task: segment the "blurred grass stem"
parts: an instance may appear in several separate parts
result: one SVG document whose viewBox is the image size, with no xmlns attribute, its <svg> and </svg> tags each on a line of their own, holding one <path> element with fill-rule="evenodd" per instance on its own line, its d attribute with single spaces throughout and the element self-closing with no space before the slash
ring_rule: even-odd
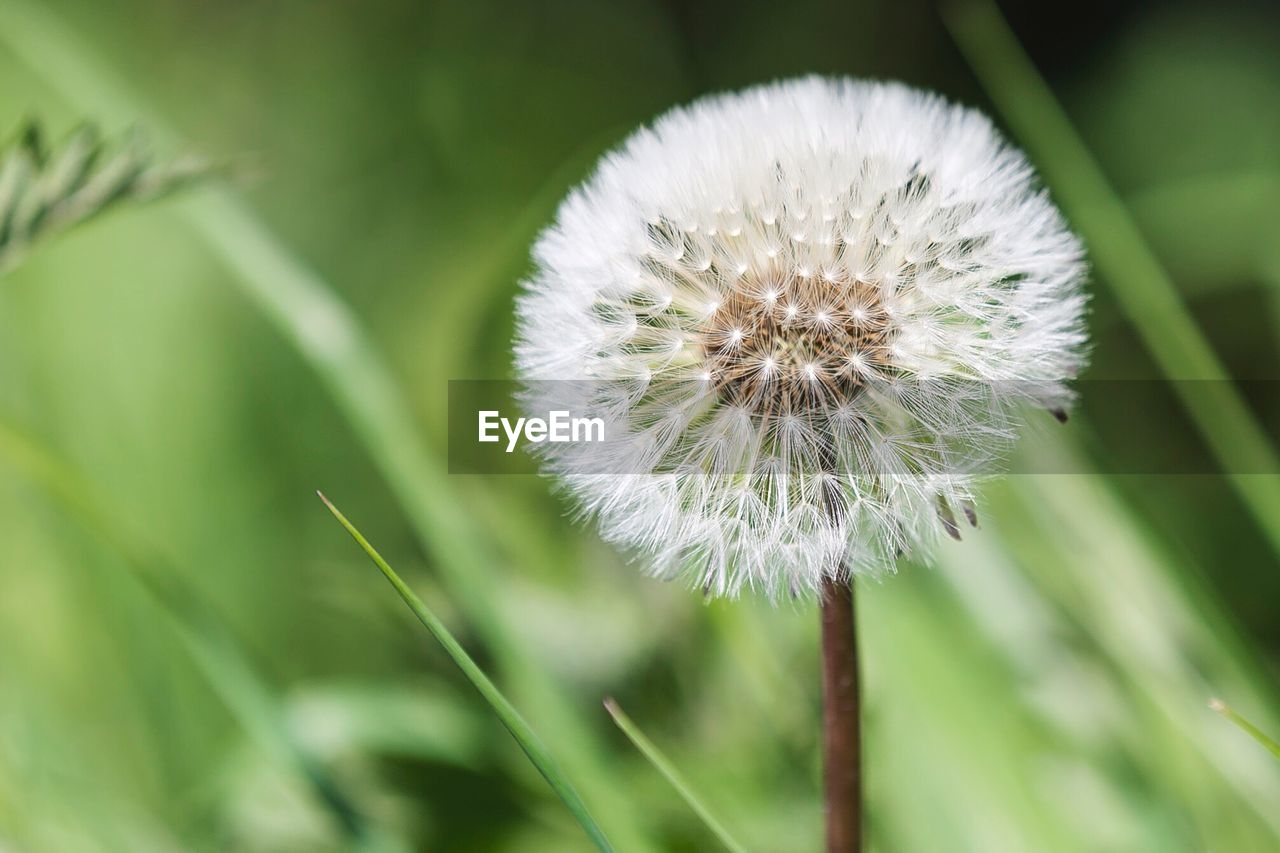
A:
<svg viewBox="0 0 1280 853">
<path fill-rule="evenodd" d="M 258 746 L 281 768 L 291 769 L 329 813 L 354 850 L 396 851 L 405 846 L 372 827 L 336 777 L 302 744 L 288 726 L 278 697 L 249 661 L 240 642 L 233 636 L 224 619 L 183 580 L 184 576 L 117 519 L 111 503 L 99 497 L 84 478 L 33 437 L 0 419 L 0 457 L 27 477 L 73 519 L 121 558 L 129 576 L 171 621 L 180 638 L 215 693 Z"/>
<path fill-rule="evenodd" d="M 1249 408 L 1179 292 L 1048 85 L 1032 63 L 997 6 L 990 0 L 962 0 L 943 5 L 944 20 L 980 82 L 1040 171 L 1057 200 L 1086 241 L 1090 257 L 1165 377 L 1175 381 L 1172 388 L 1243 503 L 1278 554 L 1280 549 L 1280 458 L 1268 435 Z"/>
<path fill-rule="evenodd" d="M 598 734 L 564 696 L 495 603 L 502 599 L 493 567 L 500 562 L 487 536 L 478 529 L 441 463 L 423 443 L 418 422 L 382 356 L 353 312 L 326 282 L 282 244 L 234 192 L 211 187 L 184 203 L 184 211 L 195 232 L 227 267 L 246 296 L 314 370 L 384 478 L 459 611 L 493 655 L 497 669 L 554 742 L 570 776 L 576 779 L 618 847 L 639 853 L 655 849 L 623 790 L 608 777 Z M 143 121 L 159 140 L 178 140 L 180 135 L 97 60 L 94 51 L 45 7 L 21 0 L 0 1 L 0 43 L 76 107 L 116 121 Z"/>
<path fill-rule="evenodd" d="M 1278 743 L 1247 719 L 1242 716 L 1218 698 L 1210 700 L 1209 707 L 1233 723 L 1250 736 L 1277 758 L 1280 758 L 1280 743 Z"/>
<path fill-rule="evenodd" d="M 475 662 L 441 621 L 412 590 L 361 533 L 322 492 L 316 493 L 335 518 L 372 560 L 417 618 L 443 647 L 462 672 L 486 701 L 543 777 L 578 821 L 599 850 L 609 853 L 613 849 L 576 791 L 531 727 Z"/>
</svg>

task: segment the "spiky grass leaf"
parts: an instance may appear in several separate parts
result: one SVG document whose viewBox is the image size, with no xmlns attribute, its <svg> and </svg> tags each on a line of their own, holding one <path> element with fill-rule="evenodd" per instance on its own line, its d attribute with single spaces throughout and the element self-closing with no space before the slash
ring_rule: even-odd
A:
<svg viewBox="0 0 1280 853">
<path fill-rule="evenodd" d="M 327 508 L 373 561 L 413 613 L 441 645 L 490 706 L 521 748 L 600 850 L 609 852 L 613 849 L 574 788 L 530 726 L 468 654 L 443 623 L 421 600 L 359 531 L 323 493 L 316 492 Z"/>
<path fill-rule="evenodd" d="M 945 24 L 981 84 L 1035 163 L 1063 209 L 1088 244 L 1090 258 L 1115 295 L 1192 420 L 1275 551 L 1280 552 L 1280 478 L 1257 475 L 1280 469 L 1280 453 L 1250 410 L 1183 298 L 1044 78 L 1040 74 L 993 0 L 952 0 L 943 6 Z"/>
<path fill-rule="evenodd" d="M 672 786 L 724 847 L 733 853 L 745 853 L 745 849 L 710 812 L 701 799 L 697 796 L 684 778 L 666 757 L 639 729 L 611 697 L 604 701 L 604 706 L 618 727 L 641 753 Z"/>
<path fill-rule="evenodd" d="M 205 160 L 194 156 L 162 161 L 155 156 L 143 132 L 134 128 L 115 141 L 107 141 L 93 125 L 80 126 L 57 148 L 49 147 L 41 123 L 29 120 L 9 145 L 0 147 L 0 275 L 14 267 L 36 243 L 67 230 L 125 202 L 145 202 L 165 196 L 209 174 L 213 167 Z"/>
<path fill-rule="evenodd" d="M 1239 714 L 1219 699 L 1212 699 L 1209 704 L 1210 708 L 1230 721 L 1250 736 L 1276 757 L 1280 759 L 1280 743 L 1274 740 L 1247 719 Z"/>
</svg>

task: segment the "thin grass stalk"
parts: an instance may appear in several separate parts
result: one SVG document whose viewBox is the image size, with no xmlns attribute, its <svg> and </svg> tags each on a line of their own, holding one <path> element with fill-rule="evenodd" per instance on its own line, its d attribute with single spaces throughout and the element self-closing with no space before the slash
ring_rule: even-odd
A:
<svg viewBox="0 0 1280 853">
<path fill-rule="evenodd" d="M 731 835 L 722 822 L 717 819 L 673 764 L 651 740 L 645 736 L 614 699 L 608 698 L 603 703 L 606 710 L 619 728 L 639 751 L 671 785 L 707 828 L 730 853 L 746 853 L 746 849 Z"/>
<path fill-rule="evenodd" d="M 363 535 L 323 493 L 317 493 L 330 512 L 375 564 L 413 613 L 443 647 L 463 673 L 487 702 L 527 756 L 578 821 L 597 848 L 605 853 L 611 853 L 612 847 L 583 802 L 550 753 L 527 722 L 474 661 L 443 623 L 421 600 Z"/>
<path fill-rule="evenodd" d="M 408 405 L 371 340 L 351 312 L 324 281 L 293 256 L 234 194 L 214 187 L 182 204 L 194 231 L 233 272 L 245 295 L 313 367 L 389 486 L 422 546 L 431 556 L 454 603 L 494 657 L 499 673 L 548 732 L 554 732 L 562 761 L 592 804 L 594 813 L 620 848 L 640 853 L 654 849 L 621 787 L 609 778 L 600 757 L 604 753 L 597 732 L 567 700 L 493 604 L 502 599 L 492 567 L 502 563 L 489 546 L 489 538 L 475 527 L 439 461 L 428 453 Z M 0 1 L 0 42 L 76 108 L 126 121 L 142 120 L 159 140 L 176 140 L 180 136 L 92 57 L 94 52 L 46 10 L 23 0 Z"/>
<path fill-rule="evenodd" d="M 1209 704 L 1210 708 L 1230 721 L 1251 737 L 1277 758 L 1280 758 L 1280 744 L 1247 719 L 1234 710 L 1219 699 L 1212 699 Z"/>
<path fill-rule="evenodd" d="M 1033 159 L 1059 202 L 1085 238 L 1092 259 L 1165 376 L 1174 382 L 1174 391 L 1239 496 L 1276 552 L 1280 553 L 1280 476 L 1280 456 L 1241 396 L 1171 280 L 1044 79 L 1040 75 L 992 0 L 964 0 L 944 6 L 944 20 L 982 85 Z"/>
<path fill-rule="evenodd" d="M 183 581 L 183 574 L 139 540 L 114 515 L 109 503 L 99 498 L 83 478 L 37 440 L 0 419 L 0 456 L 84 529 L 120 557 L 129 578 L 168 619 L 214 691 L 257 746 L 279 766 L 293 771 L 355 849 L 374 851 L 403 850 L 407 847 L 373 827 L 336 777 L 298 741 L 288 727 L 281 702 L 273 689 L 263 680 L 220 615 Z"/>
</svg>

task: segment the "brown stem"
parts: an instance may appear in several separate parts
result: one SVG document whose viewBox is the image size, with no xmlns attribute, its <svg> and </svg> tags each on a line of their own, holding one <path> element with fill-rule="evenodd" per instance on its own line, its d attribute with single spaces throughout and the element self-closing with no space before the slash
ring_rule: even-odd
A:
<svg viewBox="0 0 1280 853">
<path fill-rule="evenodd" d="M 851 582 L 827 579 L 823 585 L 821 606 L 824 716 L 824 768 L 827 853 L 860 853 L 863 849 L 860 690 L 854 601 Z"/>
</svg>

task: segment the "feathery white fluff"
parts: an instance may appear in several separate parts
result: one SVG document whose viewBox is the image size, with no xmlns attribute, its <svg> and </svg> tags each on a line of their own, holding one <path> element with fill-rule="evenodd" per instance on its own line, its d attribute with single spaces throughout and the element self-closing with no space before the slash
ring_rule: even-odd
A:
<svg viewBox="0 0 1280 853">
<path fill-rule="evenodd" d="M 577 411 L 605 417 L 609 442 L 599 447 L 541 444 L 545 471 L 559 478 L 608 539 L 638 554 L 656 576 L 689 578 L 711 594 L 733 595 L 745 588 L 799 594 L 817 589 L 824 579 L 888 571 L 902 553 L 926 559 L 940 529 L 956 534 L 956 511 L 972 518 L 973 487 L 1014 436 L 1025 404 L 1058 409 L 1071 400 L 1066 383 L 1084 362 L 1083 252 L 1018 151 L 1006 144 L 983 115 L 905 86 L 811 77 L 710 97 L 667 113 L 605 157 L 592 177 L 568 197 L 534 249 L 536 271 L 518 305 L 517 366 L 521 377 Z"/>
</svg>

